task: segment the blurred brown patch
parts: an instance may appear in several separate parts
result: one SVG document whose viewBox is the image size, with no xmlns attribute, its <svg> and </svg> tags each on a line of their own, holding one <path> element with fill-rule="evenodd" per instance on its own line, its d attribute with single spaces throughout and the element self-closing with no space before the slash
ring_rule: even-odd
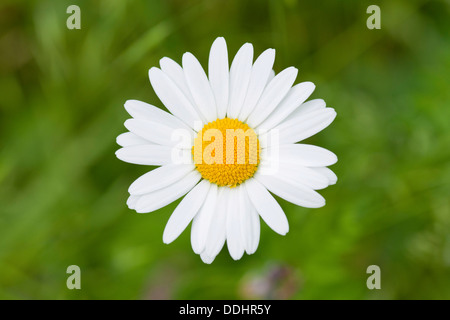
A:
<svg viewBox="0 0 450 320">
<path fill-rule="evenodd" d="M 239 290 L 239 292 L 243 299 L 264 299 L 283 300 L 292 298 L 301 288 L 301 280 L 296 270 L 291 266 L 280 263 L 270 263 L 260 270 L 255 270 L 243 276 Z"/>
<path fill-rule="evenodd" d="M 174 291 L 178 279 L 177 275 L 178 271 L 169 265 L 164 264 L 157 267 L 152 273 L 152 277 L 149 281 L 144 292 L 142 299 L 147 300 L 169 300 L 173 299 Z"/>
</svg>

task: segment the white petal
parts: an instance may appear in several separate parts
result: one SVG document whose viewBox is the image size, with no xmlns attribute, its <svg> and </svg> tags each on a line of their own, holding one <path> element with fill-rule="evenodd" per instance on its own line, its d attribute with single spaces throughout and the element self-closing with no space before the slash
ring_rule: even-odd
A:
<svg viewBox="0 0 450 320">
<path fill-rule="evenodd" d="M 214 96 L 208 79 L 202 67 L 199 62 L 191 53 L 187 52 L 183 56 L 182 62 L 186 81 L 199 112 L 203 115 L 208 123 L 217 119 L 217 110 Z"/>
<path fill-rule="evenodd" d="M 148 172 L 141 176 L 130 185 L 128 192 L 133 195 L 140 195 L 164 188 L 179 180 L 195 169 L 195 166 L 192 164 L 167 164 Z"/>
<path fill-rule="evenodd" d="M 230 191 L 230 197 L 227 207 L 226 233 L 227 245 L 228 249 L 231 256 L 234 260 L 239 260 L 242 256 L 244 252 L 244 244 L 242 236 L 241 223 L 242 215 L 247 214 L 241 211 L 239 199 L 239 194 L 242 187 L 239 186 Z"/>
<path fill-rule="evenodd" d="M 162 71 L 175 83 L 188 99 L 195 108 L 195 102 L 190 91 L 186 81 L 183 69 L 180 65 L 173 60 L 167 57 L 165 57 L 160 60 L 160 66 Z"/>
<path fill-rule="evenodd" d="M 266 85 L 272 81 L 272 80 L 275 76 L 276 74 L 274 70 L 271 70 L 271 71 L 267 80 L 267 84 Z"/>
<path fill-rule="evenodd" d="M 199 174 L 198 171 L 194 170 L 184 177 L 178 181 L 166 187 L 141 196 L 136 204 L 135 209 L 138 213 L 145 213 L 154 211 L 159 209 L 167 205 L 181 197 L 194 187 L 201 178 L 200 172 Z"/>
<path fill-rule="evenodd" d="M 156 121 L 148 121 L 133 119 L 129 119 L 125 121 L 125 127 L 131 132 L 144 139 L 156 144 L 164 145 L 169 146 L 175 146 L 178 142 L 171 138 L 173 134 L 176 129 L 174 129 Z"/>
<path fill-rule="evenodd" d="M 327 178 L 313 170 L 312 169 L 293 162 L 286 162 L 280 161 L 276 174 L 272 174 L 279 178 L 290 181 L 300 183 L 305 186 L 314 189 L 322 189 L 326 188 L 329 184 Z M 263 164 L 261 161 L 261 165 L 267 165 L 265 163 Z"/>
<path fill-rule="evenodd" d="M 153 121 L 163 123 L 173 128 L 178 128 L 182 129 L 191 130 L 185 123 L 173 115 L 160 109 L 152 105 L 136 100 L 127 100 L 124 106 L 128 113 L 135 119 Z"/>
<path fill-rule="evenodd" d="M 191 242 L 193 250 L 196 254 L 200 254 L 204 249 L 206 244 L 207 238 L 211 223 L 214 213 L 217 209 L 217 204 L 218 188 L 216 184 L 211 184 L 211 186 L 205 201 L 202 207 L 196 216 L 194 217 L 191 229 Z"/>
<path fill-rule="evenodd" d="M 262 175 L 255 174 L 255 178 L 261 183 L 269 190 L 273 193 L 286 200 L 297 205 L 310 208 L 316 208 L 321 207 L 325 205 L 325 199 L 319 194 L 310 188 L 307 187 L 302 184 L 295 181 L 276 176 Z"/>
<path fill-rule="evenodd" d="M 337 180 L 338 179 L 336 175 L 331 169 L 324 167 L 317 167 L 315 168 L 310 168 L 313 170 L 325 176 L 328 180 L 330 185 L 332 185 L 336 184 Z"/>
<path fill-rule="evenodd" d="M 189 127 L 194 128 L 196 122 L 204 120 L 194 107 L 178 87 L 166 74 L 156 67 L 154 67 L 149 70 L 149 75 L 150 81 L 155 92 L 167 109 L 174 115 L 186 123 Z"/>
<path fill-rule="evenodd" d="M 255 208 L 251 203 L 247 193 L 245 187 L 241 187 L 239 194 L 239 202 L 241 214 L 240 216 L 241 222 L 241 229 L 242 237 L 245 249 L 248 254 L 253 254 L 256 250 L 258 246 L 259 242 L 260 232 L 260 227 L 259 216 Z"/>
<path fill-rule="evenodd" d="M 210 51 L 209 60 L 209 65 L 208 69 L 210 85 L 215 97 L 217 109 L 217 114 L 219 119 L 225 118 L 228 104 L 229 92 L 229 68 L 227 46 L 224 38 L 219 36 L 213 43 Z"/>
<path fill-rule="evenodd" d="M 250 246 L 251 247 L 246 248 L 246 250 L 247 254 L 251 254 L 255 253 L 258 247 L 260 238 L 260 219 L 258 214 L 253 205 L 252 208 L 250 212 L 250 216 L 252 233 L 252 240 Z"/>
<path fill-rule="evenodd" d="M 253 46 L 249 43 L 245 43 L 238 51 L 231 65 L 230 72 L 230 78 L 229 97 L 227 113 L 227 117 L 232 118 L 237 118 L 239 114 L 245 99 L 250 78 L 253 59 Z"/>
<path fill-rule="evenodd" d="M 207 257 L 211 262 L 215 258 L 222 248 L 225 242 L 226 236 L 226 225 L 227 207 L 229 203 L 229 188 L 219 188 L 216 211 L 214 213 L 212 218 L 204 251 L 202 252 L 201 257 Z"/>
<path fill-rule="evenodd" d="M 216 256 L 210 256 L 205 253 L 207 252 L 202 252 L 200 255 L 201 258 L 204 263 L 209 264 L 210 264 L 214 261 L 215 257 Z"/>
<path fill-rule="evenodd" d="M 275 49 L 267 49 L 258 57 L 252 67 L 251 72 L 247 93 L 242 107 L 238 117 L 240 121 L 245 121 L 252 111 L 256 105 L 263 91 L 267 84 L 268 80 L 272 73 L 272 68 L 274 63 L 275 55 Z"/>
<path fill-rule="evenodd" d="M 274 77 L 264 90 L 257 104 L 252 112 L 248 117 L 247 122 L 250 126 L 254 128 L 267 118 L 267 117 L 277 106 L 285 96 L 288 92 L 292 86 L 296 78 L 298 71 L 295 67 L 291 67 L 284 70 Z"/>
<path fill-rule="evenodd" d="M 314 111 L 325 109 L 326 105 L 325 101 L 322 99 L 313 99 L 302 104 L 296 109 L 287 117 L 286 116 L 286 120 L 290 118 L 294 118 L 307 113 Z"/>
<path fill-rule="evenodd" d="M 141 196 L 134 195 L 130 195 L 128 198 L 126 203 L 130 210 L 131 209 L 135 209 L 135 206 L 140 197 Z"/>
<path fill-rule="evenodd" d="M 279 130 L 279 144 L 286 144 L 298 142 L 310 137 L 324 129 L 333 121 L 336 116 L 335 110 L 331 108 L 327 108 L 313 111 L 294 117 L 289 116 L 287 119 L 274 129 Z"/>
<path fill-rule="evenodd" d="M 151 142 L 140 137 L 131 132 L 126 132 L 121 134 L 116 138 L 116 140 L 117 144 L 123 147 L 133 146 L 135 145 L 152 144 Z"/>
<path fill-rule="evenodd" d="M 265 130 L 268 130 L 276 126 L 304 102 L 311 94 L 315 90 L 315 85 L 311 82 L 303 82 L 296 85 L 290 89 L 288 93 L 276 108 L 258 127 Z"/>
<path fill-rule="evenodd" d="M 247 191 L 249 197 L 254 207 L 261 217 L 271 229 L 280 234 L 284 235 L 288 232 L 289 228 L 288 222 L 286 217 L 281 207 L 273 197 L 262 184 L 253 178 L 247 180 L 244 184 Z"/>
<path fill-rule="evenodd" d="M 326 149 L 317 146 L 305 144 L 285 144 L 274 148 L 278 148 L 277 150 L 273 150 L 272 151 L 273 147 L 267 148 L 264 154 L 266 155 L 268 160 L 272 160 L 274 154 L 278 152 L 279 161 L 293 163 L 304 166 L 309 167 L 322 167 L 331 165 L 337 162 L 337 156 L 332 152 Z"/>
<path fill-rule="evenodd" d="M 211 183 L 207 180 L 203 180 L 193 188 L 183 199 L 179 204 L 170 217 L 166 225 L 163 235 L 163 242 L 168 244 L 175 240 L 184 230 L 197 213 L 203 204 L 206 197 L 208 193 Z"/>
<path fill-rule="evenodd" d="M 146 145 L 140 145 L 125 147 L 120 149 L 115 152 L 117 158 L 125 162 L 136 164 L 145 165 L 162 165 L 172 163 L 172 153 L 171 155 L 172 148 L 167 146 L 157 145 L 152 145 L 148 144 Z"/>
</svg>

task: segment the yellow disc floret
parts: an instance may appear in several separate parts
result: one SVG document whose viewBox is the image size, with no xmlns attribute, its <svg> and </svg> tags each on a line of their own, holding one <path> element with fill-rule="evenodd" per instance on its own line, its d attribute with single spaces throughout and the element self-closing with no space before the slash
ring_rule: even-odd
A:
<svg viewBox="0 0 450 320">
<path fill-rule="evenodd" d="M 219 186 L 235 187 L 253 176 L 257 169 L 259 163 L 260 145 L 255 131 L 246 124 L 236 119 L 225 118 L 216 120 L 207 124 L 199 131 L 194 143 L 192 150 L 195 165 L 197 170 L 201 173 L 202 177 Z"/>
</svg>

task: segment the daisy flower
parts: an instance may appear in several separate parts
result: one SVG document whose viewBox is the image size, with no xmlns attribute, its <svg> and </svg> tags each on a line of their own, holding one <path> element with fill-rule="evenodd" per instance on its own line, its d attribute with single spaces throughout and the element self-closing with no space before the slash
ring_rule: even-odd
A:
<svg viewBox="0 0 450 320">
<path fill-rule="evenodd" d="M 240 48 L 229 66 L 227 47 L 224 38 L 220 37 L 213 42 L 210 52 L 207 75 L 197 59 L 190 53 L 184 53 L 181 66 L 167 57 L 160 59 L 160 68 L 153 67 L 148 71 L 151 85 L 168 112 L 149 104 L 134 100 L 126 101 L 125 108 L 132 118 L 125 121 L 125 127 L 130 131 L 117 136 L 117 142 L 122 148 L 115 153 L 120 160 L 134 164 L 160 166 L 138 178 L 129 188 L 128 207 L 142 213 L 155 211 L 184 196 L 170 217 L 163 232 L 163 242 L 168 244 L 175 240 L 191 222 L 191 242 L 193 250 L 206 263 L 212 263 L 226 242 L 231 257 L 238 261 L 244 253 L 251 254 L 257 250 L 260 237 L 260 217 L 275 232 L 285 236 L 289 229 L 286 215 L 271 193 L 301 207 L 316 208 L 326 205 L 324 199 L 317 191 L 337 182 L 337 177 L 327 166 L 334 164 L 338 159 L 332 152 L 317 146 L 297 143 L 325 129 L 336 117 L 335 109 L 327 108 L 323 99 L 306 101 L 316 87 L 310 82 L 302 82 L 294 85 L 298 70 L 292 66 L 275 75 L 273 71 L 275 49 L 267 49 L 253 62 L 253 46 L 248 42 Z"/>
</svg>

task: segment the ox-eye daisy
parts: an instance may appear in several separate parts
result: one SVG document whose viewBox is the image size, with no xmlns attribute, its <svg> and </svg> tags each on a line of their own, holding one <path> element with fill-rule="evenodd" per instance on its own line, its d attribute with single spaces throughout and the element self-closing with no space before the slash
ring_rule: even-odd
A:
<svg viewBox="0 0 450 320">
<path fill-rule="evenodd" d="M 184 53 L 181 66 L 169 58 L 160 59 L 160 68 L 153 67 L 149 71 L 150 82 L 159 98 L 170 113 L 140 101 L 130 100 L 125 103 L 125 108 L 132 117 L 124 123 L 129 131 L 118 136 L 117 143 L 123 147 L 115 153 L 120 160 L 135 164 L 161 166 L 137 178 L 129 188 L 128 207 L 140 213 L 153 212 L 186 195 L 169 218 L 163 234 L 163 243 L 169 243 L 175 240 L 192 221 L 191 240 L 193 250 L 206 263 L 211 263 L 226 243 L 231 256 L 235 260 L 240 259 L 245 251 L 249 255 L 257 250 L 260 234 L 260 216 L 274 232 L 284 235 L 289 231 L 288 221 L 282 209 L 270 192 L 297 205 L 310 208 L 323 207 L 325 199 L 315 191 L 336 183 L 337 177 L 328 167 L 338 160 L 333 153 L 320 147 L 297 143 L 321 131 L 334 120 L 337 113 L 320 99 L 305 101 L 316 88 L 312 82 L 303 82 L 293 86 L 298 70 L 291 66 L 275 76 L 273 69 L 275 49 L 267 49 L 253 63 L 253 46 L 247 42 L 240 48 L 229 67 L 227 48 L 224 38 L 217 38 L 211 47 L 207 75 L 197 59 L 190 53 Z"/>
</svg>

